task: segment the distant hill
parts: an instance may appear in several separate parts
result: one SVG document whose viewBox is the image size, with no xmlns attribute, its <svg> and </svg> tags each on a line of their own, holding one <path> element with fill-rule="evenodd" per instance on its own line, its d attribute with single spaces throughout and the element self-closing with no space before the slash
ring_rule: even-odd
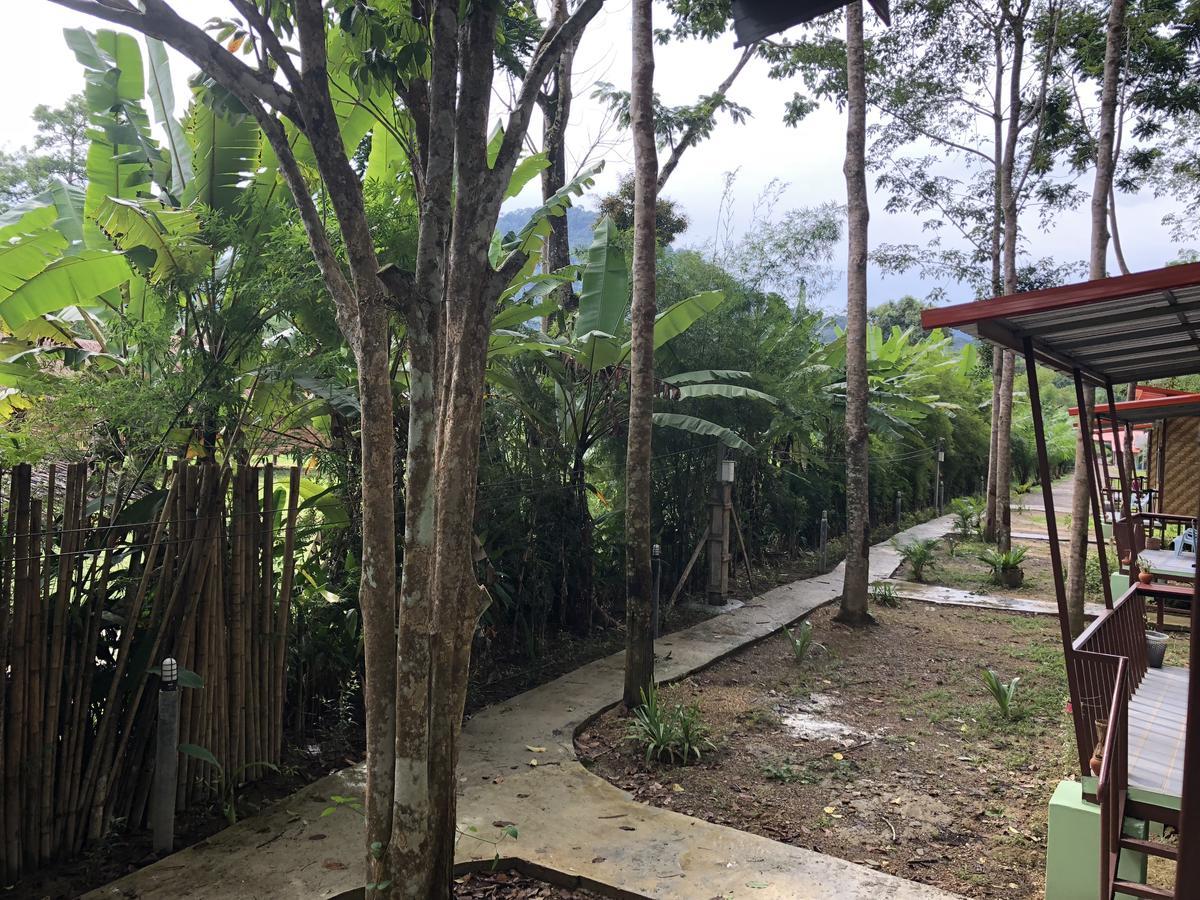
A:
<svg viewBox="0 0 1200 900">
<path fill-rule="evenodd" d="M 573 206 L 568 208 L 566 215 L 568 226 L 569 242 L 572 249 L 590 245 L 593 231 L 599 216 L 597 211 L 581 206 Z M 502 213 L 498 221 L 498 227 L 502 235 L 511 232 L 519 231 L 525 225 L 536 210 L 532 208 L 512 209 Z"/>
<path fill-rule="evenodd" d="M 836 339 L 837 335 L 836 328 L 846 329 L 846 317 L 842 315 L 828 316 L 821 333 L 820 338 L 823 343 L 830 343 Z M 967 344 L 975 343 L 975 339 L 966 333 L 953 329 L 948 329 L 952 342 L 951 347 L 957 351 Z"/>
</svg>

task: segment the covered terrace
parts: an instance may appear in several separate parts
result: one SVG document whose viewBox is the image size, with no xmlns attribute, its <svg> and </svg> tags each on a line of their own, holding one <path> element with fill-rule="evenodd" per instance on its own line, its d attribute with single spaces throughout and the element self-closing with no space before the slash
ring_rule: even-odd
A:
<svg viewBox="0 0 1200 900">
<path fill-rule="evenodd" d="M 1146 656 L 1146 602 L 1159 588 L 1134 582 L 1122 592 L 1113 588 L 1105 554 L 1100 555 L 1105 610 L 1081 635 L 1070 634 L 1064 567 L 1056 520 L 1038 382 L 1039 364 L 1073 376 L 1082 433 L 1093 434 L 1091 388 L 1103 392 L 1095 407 L 1116 438 L 1121 421 L 1115 386 L 1200 373 L 1200 264 L 1190 264 L 925 311 L 922 326 L 960 329 L 1022 356 L 1026 365 L 1079 766 L 1082 805 L 1072 827 L 1078 831 L 1091 827 L 1096 837 L 1090 882 L 1105 900 L 1118 896 L 1200 899 L 1200 648 L 1191 640 L 1188 668 L 1150 669 Z M 1104 546 L 1105 515 L 1095 441 L 1084 441 L 1092 525 L 1098 545 Z M 1145 884 L 1145 855 L 1164 857 L 1175 865 L 1173 889 Z M 1135 530 L 1131 479 L 1119 476 L 1120 527 Z M 1054 842 L 1065 840 L 1052 802 L 1048 843 L 1048 869 L 1059 864 Z M 1190 594 L 1190 634 L 1197 634 L 1196 578 L 1176 590 Z M 1047 900 L 1081 895 L 1062 888 L 1048 871 Z M 1177 842 L 1148 840 L 1154 827 L 1177 830 Z M 1122 458 L 1122 440 L 1111 443 L 1122 476 L 1131 471 Z M 1200 512 L 1199 491 L 1192 498 L 1192 510 Z"/>
</svg>

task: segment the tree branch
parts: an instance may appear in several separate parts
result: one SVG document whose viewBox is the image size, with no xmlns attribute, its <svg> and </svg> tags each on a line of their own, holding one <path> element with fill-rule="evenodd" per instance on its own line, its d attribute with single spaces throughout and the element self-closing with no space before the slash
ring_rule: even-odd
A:
<svg viewBox="0 0 1200 900">
<path fill-rule="evenodd" d="M 492 190 L 502 192 L 516 163 L 532 112 L 545 81 L 561 53 L 575 41 L 604 4 L 604 0 L 583 0 L 577 10 L 555 31 L 545 33 L 524 79 L 513 111 L 508 120 L 505 135 L 490 178 Z"/>
<path fill-rule="evenodd" d="M 188 58 L 202 70 L 216 78 L 247 106 L 250 98 L 264 103 L 299 123 L 300 117 L 293 95 L 285 88 L 240 60 L 197 26 L 179 16 L 164 0 L 145 0 L 144 12 L 121 0 L 47 0 L 54 4 L 129 28 L 140 33 L 163 41 Z"/>
<path fill-rule="evenodd" d="M 233 7 L 245 17 L 248 25 L 252 25 L 258 33 L 267 51 L 279 67 L 294 91 L 300 83 L 299 75 L 287 50 L 279 40 L 270 23 L 254 3 L 249 0 L 229 0 Z"/>
<path fill-rule="evenodd" d="M 701 123 L 697 120 L 689 126 L 673 149 L 670 156 L 660 169 L 657 184 L 658 192 L 662 191 L 668 179 L 678 165 L 684 152 L 696 143 L 701 129 Z M 746 46 L 733 70 L 718 87 L 712 97 L 723 99 L 739 75 L 758 49 L 758 44 L 751 44 Z"/>
</svg>

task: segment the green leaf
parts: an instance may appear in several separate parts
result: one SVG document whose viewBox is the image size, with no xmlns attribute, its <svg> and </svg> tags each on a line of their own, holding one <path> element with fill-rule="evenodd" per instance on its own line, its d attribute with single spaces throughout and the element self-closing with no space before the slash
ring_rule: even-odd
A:
<svg viewBox="0 0 1200 900">
<path fill-rule="evenodd" d="M 181 195 L 181 202 L 186 205 L 198 202 L 213 210 L 229 215 L 237 213 L 244 184 L 257 169 L 261 135 L 257 124 L 248 114 L 218 111 L 204 88 L 198 88 L 185 126 L 194 154 L 194 176 Z"/>
<path fill-rule="evenodd" d="M 521 160 L 515 166 L 503 197 L 504 200 L 513 198 L 520 194 L 529 182 L 551 165 L 545 153 L 536 153 Z"/>
<path fill-rule="evenodd" d="M 605 217 L 597 224 L 592 244 L 585 253 L 578 313 L 575 325 L 575 333 L 578 340 L 595 331 L 611 335 L 617 335 L 624 325 L 629 299 L 629 276 L 624 253 L 618 242 L 617 230 L 609 218 Z"/>
<path fill-rule="evenodd" d="M 753 451 L 753 447 L 731 430 L 710 421 L 691 416 L 673 413 L 653 413 L 652 420 L 655 425 L 674 428 L 702 436 L 718 438 L 729 448 L 746 451 Z"/>
<path fill-rule="evenodd" d="M 402 172 L 408 170 L 408 161 L 402 146 L 389 128 L 379 123 L 372 131 L 371 148 L 365 174 L 366 181 L 376 180 L 388 184 L 394 183 Z"/>
<path fill-rule="evenodd" d="M 686 330 L 697 321 L 720 306 L 725 301 L 725 294 L 720 291 L 708 291 L 677 302 L 656 317 L 654 329 L 654 346 L 656 350 Z"/>
<path fill-rule="evenodd" d="M 762 400 L 773 405 L 779 405 L 778 398 L 760 391 L 739 385 L 735 385 L 719 383 L 707 383 L 703 384 L 685 385 L 679 389 L 680 399 L 692 399 L 710 397 L 718 397 L 734 399 L 751 399 Z"/>
<path fill-rule="evenodd" d="M 178 748 L 181 753 L 209 764 L 215 767 L 223 772 L 223 768 L 214 755 L 206 748 L 199 745 L 187 743 L 181 743 Z"/>
<path fill-rule="evenodd" d="M 146 37 L 147 54 L 149 61 L 149 93 L 156 122 L 166 134 L 166 149 L 170 164 L 170 191 L 177 196 L 192 179 L 192 153 L 182 125 L 175 116 L 175 98 L 169 62 L 164 44 L 157 39 Z"/>
<path fill-rule="evenodd" d="M 201 225 L 195 209 L 173 209 L 156 200 L 140 202 L 108 198 L 97 213 L 97 223 L 121 250 L 126 251 L 130 259 L 143 263 L 152 285 L 174 277 L 199 275 L 208 267 L 212 255 L 200 239 Z"/>
<path fill-rule="evenodd" d="M 41 315 L 60 310 L 66 307 L 95 305 L 100 295 L 126 281 L 130 276 L 129 266 L 122 255 L 110 251 L 87 250 L 76 255 L 57 259 L 36 274 L 20 283 L 14 290 L 0 289 L 0 316 L 9 328 L 14 328 Z"/>
<path fill-rule="evenodd" d="M 704 382 L 749 378 L 751 373 L 738 370 L 698 370 L 691 372 L 682 373 L 661 379 L 666 383 L 674 385 L 680 385 Z"/>
</svg>

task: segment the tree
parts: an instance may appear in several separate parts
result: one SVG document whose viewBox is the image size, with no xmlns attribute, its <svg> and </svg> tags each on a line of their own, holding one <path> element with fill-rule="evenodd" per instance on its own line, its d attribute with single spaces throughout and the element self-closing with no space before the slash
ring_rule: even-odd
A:
<svg viewBox="0 0 1200 900">
<path fill-rule="evenodd" d="M 73 95 L 61 108 L 51 108 L 45 105 L 36 106 L 31 114 L 37 129 L 32 149 L 24 147 L 13 153 L 0 152 L 0 210 L 45 191 L 53 179 L 58 178 L 70 185 L 81 184 L 85 176 L 85 155 L 88 144 L 88 111 L 82 95 Z"/>
<path fill-rule="evenodd" d="M 624 691 L 625 706 L 632 711 L 654 678 L 654 637 L 652 625 L 651 500 L 651 448 L 654 393 L 654 323 L 656 307 L 656 219 L 658 172 L 653 95 L 654 71 L 653 0 L 634 0 L 632 8 L 632 73 L 630 99 L 630 116 L 634 147 L 634 174 L 630 397 L 626 470 L 626 645 Z"/>
<path fill-rule="evenodd" d="M 868 401 L 866 346 L 867 307 L 867 273 L 869 206 L 866 182 L 866 67 L 862 0 L 855 0 L 846 8 L 847 141 L 844 168 L 847 190 L 847 224 L 848 246 L 846 356 L 846 457 L 847 509 L 846 557 L 842 597 L 837 621 L 856 626 L 872 623 L 873 619 L 868 610 L 869 554 L 869 514 L 867 405 Z"/>
<path fill-rule="evenodd" d="M 165 0 L 146 0 L 142 9 L 95 0 L 51 0 L 164 41 L 190 59 L 246 110 L 261 127 L 294 201 L 357 367 L 361 412 L 362 574 L 359 593 L 366 663 L 365 705 L 367 724 L 366 857 L 368 896 L 449 897 L 455 838 L 455 768 L 474 624 L 488 599 L 473 575 L 473 518 L 488 335 L 498 296 L 541 244 L 544 229 L 495 250 L 492 238 L 501 202 L 510 188 L 538 93 L 561 54 L 599 10 L 604 0 L 584 0 L 567 20 L 538 39 L 506 127 L 492 139 L 487 125 L 499 26 L 509 6 L 438 0 L 413 8 L 338 3 L 333 19 L 319 0 L 261 8 L 250 0 L 231 0 L 242 21 L 229 31 L 229 49 L 179 15 Z M 375 249 L 360 178 L 350 157 L 368 130 L 373 133 L 372 154 L 394 156 L 383 168 L 412 184 L 420 217 L 414 265 L 384 267 Z M 397 591 L 393 401 L 389 347 L 395 309 L 403 316 L 408 346 L 409 418 L 404 490 L 404 568 Z M 337 224 L 341 247 L 336 246 L 315 198 L 319 187 Z M 250 44 L 246 62 L 232 52 Z"/>
<path fill-rule="evenodd" d="M 602 198 L 600 205 L 601 214 L 609 218 L 620 231 L 627 232 L 635 228 L 636 208 L 636 171 L 619 177 L 617 190 Z M 663 247 L 670 247 L 679 235 L 687 230 L 689 223 L 686 213 L 680 210 L 675 202 L 659 195 L 656 199 L 655 215 L 657 243 Z"/>
<path fill-rule="evenodd" d="M 1098 279 L 1106 277 L 1110 209 L 1116 160 L 1116 124 L 1124 43 L 1126 0 L 1112 0 L 1107 24 L 1100 108 L 1098 117 L 1094 184 L 1091 202 L 1091 228 L 1088 278 Z M 1084 441 L 1091 442 L 1093 449 L 1095 389 L 1087 385 L 1080 393 L 1080 423 L 1087 419 L 1088 428 L 1080 427 L 1075 456 L 1072 511 L 1068 557 L 1067 603 L 1071 633 L 1077 636 L 1085 626 L 1086 562 L 1089 544 L 1089 511 L 1092 473 L 1087 463 Z"/>
<path fill-rule="evenodd" d="M 921 329 L 921 312 L 930 305 L 910 295 L 906 295 L 898 300 L 890 301 L 878 305 L 869 310 L 868 319 L 886 332 L 895 327 L 902 330 L 910 328 Z"/>
</svg>

